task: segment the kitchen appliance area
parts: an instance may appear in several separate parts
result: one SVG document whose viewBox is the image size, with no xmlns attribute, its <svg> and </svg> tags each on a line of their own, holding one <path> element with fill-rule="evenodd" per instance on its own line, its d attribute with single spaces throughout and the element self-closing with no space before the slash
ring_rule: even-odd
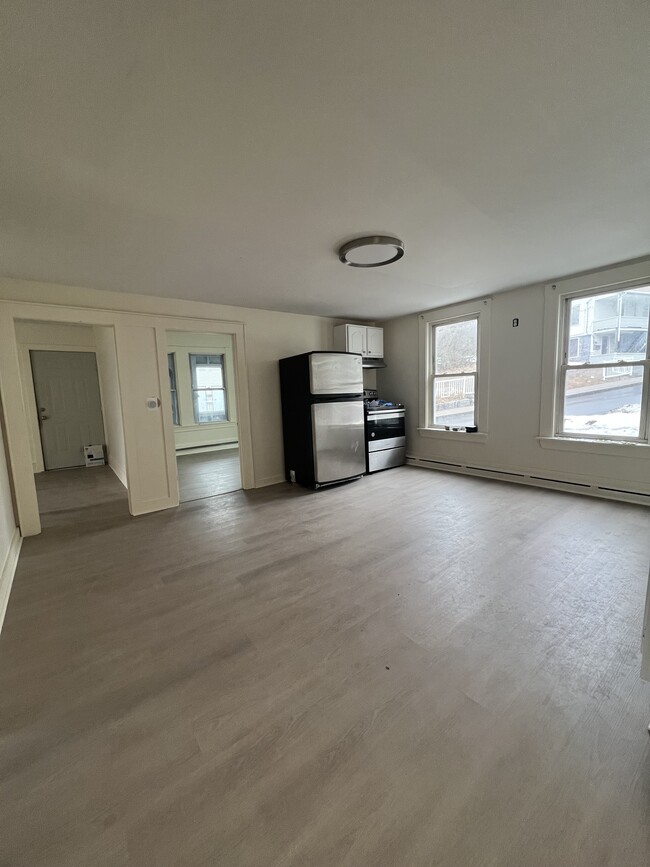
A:
<svg viewBox="0 0 650 867">
<path fill-rule="evenodd" d="M 367 474 L 403 465 L 406 460 L 405 409 L 403 404 L 379 400 L 377 389 L 364 389 L 364 396 L 366 449 Z"/>
<path fill-rule="evenodd" d="M 279 360 L 280 370 L 285 468 L 285 479 L 314 489 L 358 479 L 367 474 L 405 464 L 405 408 L 401 405 L 378 400 L 377 391 L 363 388 L 363 359 L 360 353 L 315 351 Z"/>
</svg>

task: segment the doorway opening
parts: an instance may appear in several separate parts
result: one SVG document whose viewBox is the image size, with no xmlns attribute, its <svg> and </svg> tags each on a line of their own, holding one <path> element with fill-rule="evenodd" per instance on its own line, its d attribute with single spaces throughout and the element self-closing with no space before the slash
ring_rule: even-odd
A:
<svg viewBox="0 0 650 867">
<path fill-rule="evenodd" d="M 180 502 L 189 502 L 236 491 L 242 488 L 238 414 L 235 381 L 235 365 L 232 335 L 201 332 L 167 331 L 167 357 Z"/>
<path fill-rule="evenodd" d="M 82 520 L 91 506 L 97 519 L 96 508 L 121 514 L 128 510 L 124 436 L 114 331 L 111 326 L 95 326 L 70 323 L 17 320 L 15 326 L 24 403 L 28 424 L 32 462 L 40 514 L 44 526 Z"/>
</svg>

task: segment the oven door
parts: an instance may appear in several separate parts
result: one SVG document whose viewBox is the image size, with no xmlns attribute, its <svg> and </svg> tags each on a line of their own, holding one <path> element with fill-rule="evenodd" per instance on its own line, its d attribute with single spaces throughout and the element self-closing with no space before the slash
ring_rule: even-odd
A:
<svg viewBox="0 0 650 867">
<path fill-rule="evenodd" d="M 396 445 L 404 445 L 405 431 L 405 411 L 403 410 L 379 411 L 368 410 L 366 417 L 366 437 L 369 450 L 380 448 L 392 447 Z M 398 443 L 387 443 L 386 440 L 402 440 Z"/>
</svg>

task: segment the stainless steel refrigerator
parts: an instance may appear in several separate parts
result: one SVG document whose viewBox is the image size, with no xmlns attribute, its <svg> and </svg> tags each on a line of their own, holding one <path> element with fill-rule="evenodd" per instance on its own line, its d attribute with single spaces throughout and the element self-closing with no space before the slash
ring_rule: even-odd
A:
<svg viewBox="0 0 650 867">
<path fill-rule="evenodd" d="M 317 488 L 361 477 L 366 472 L 362 358 L 359 354 L 339 352 L 312 352 L 280 359 L 280 373 L 286 479 L 313 488 Z"/>
</svg>

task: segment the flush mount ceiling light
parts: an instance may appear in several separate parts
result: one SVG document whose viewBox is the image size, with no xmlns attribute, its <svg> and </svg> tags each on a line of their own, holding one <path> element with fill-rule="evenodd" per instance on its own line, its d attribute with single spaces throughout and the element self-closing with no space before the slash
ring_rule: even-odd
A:
<svg viewBox="0 0 650 867">
<path fill-rule="evenodd" d="M 341 246 L 338 252 L 339 260 L 343 263 L 352 267 L 365 268 L 379 267 L 397 261 L 404 256 L 404 243 L 396 237 L 376 235 L 354 239 Z"/>
</svg>

